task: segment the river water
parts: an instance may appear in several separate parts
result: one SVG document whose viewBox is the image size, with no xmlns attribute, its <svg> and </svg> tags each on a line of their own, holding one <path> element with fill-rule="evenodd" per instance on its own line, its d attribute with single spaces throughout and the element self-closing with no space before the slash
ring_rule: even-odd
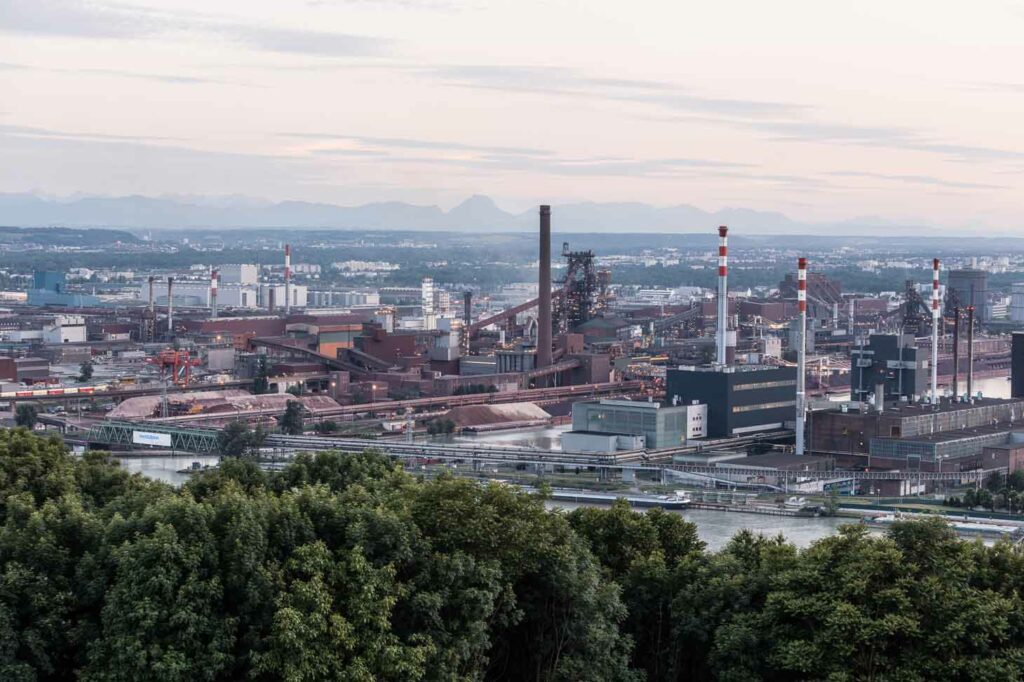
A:
<svg viewBox="0 0 1024 682">
<path fill-rule="evenodd" d="M 746 529 L 769 536 L 781 534 L 798 546 L 807 546 L 815 540 L 835 533 L 837 528 L 851 520 L 836 518 L 805 518 L 781 517 L 744 513 L 719 512 L 700 510 L 688 510 L 679 512 L 685 519 L 696 524 L 699 536 L 711 550 L 717 550 L 726 544 L 731 537 L 741 530 Z M 137 473 L 177 486 L 188 480 L 189 475 L 179 471 L 192 467 L 193 461 L 208 466 L 216 465 L 218 458 L 214 456 L 183 455 L 131 457 L 120 457 L 121 466 L 130 472 Z M 580 506 L 572 503 L 548 502 L 550 508 L 571 509 Z"/>
</svg>

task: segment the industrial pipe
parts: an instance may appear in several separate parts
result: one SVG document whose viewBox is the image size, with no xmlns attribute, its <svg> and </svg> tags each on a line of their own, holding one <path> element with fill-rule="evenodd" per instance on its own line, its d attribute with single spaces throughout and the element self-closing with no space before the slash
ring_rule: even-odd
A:
<svg viewBox="0 0 1024 682">
<path fill-rule="evenodd" d="M 727 278 L 727 236 L 728 230 L 727 226 L 720 226 L 718 230 L 720 239 L 719 244 L 717 318 L 716 355 L 717 364 L 724 366 L 727 362 L 727 329 L 728 323 Z"/>
<path fill-rule="evenodd" d="M 797 384 L 796 391 L 796 429 L 795 454 L 800 455 L 805 454 L 806 385 L 806 270 L 807 262 L 805 257 L 799 257 L 798 262 L 798 288 L 797 292 L 798 310 Z"/>
</svg>

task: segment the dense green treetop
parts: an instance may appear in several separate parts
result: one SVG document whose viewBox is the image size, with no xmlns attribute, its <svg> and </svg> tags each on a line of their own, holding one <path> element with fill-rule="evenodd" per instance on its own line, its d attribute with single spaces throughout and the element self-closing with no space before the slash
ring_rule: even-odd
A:
<svg viewBox="0 0 1024 682">
<path fill-rule="evenodd" d="M 606 510 L 549 511 L 542 500 L 503 485 L 454 479 L 418 480 L 379 453 L 302 455 L 281 472 L 266 472 L 245 458 L 227 458 L 218 470 L 198 474 L 180 490 L 124 471 L 102 452 L 72 458 L 60 442 L 13 429 L 0 431 L 0 680 L 610 680 L 1016 680 L 1024 675 L 1024 553 L 1006 541 L 992 547 L 960 541 L 940 522 L 897 523 L 885 537 L 852 525 L 802 551 L 780 539 L 740 533 L 718 552 L 708 552 L 689 522 L 669 512 L 635 513 L 621 502 Z"/>
</svg>

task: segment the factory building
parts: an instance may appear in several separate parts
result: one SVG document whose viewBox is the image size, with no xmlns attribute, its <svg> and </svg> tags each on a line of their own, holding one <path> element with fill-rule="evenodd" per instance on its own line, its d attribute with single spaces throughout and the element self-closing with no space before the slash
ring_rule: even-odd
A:
<svg viewBox="0 0 1024 682">
<path fill-rule="evenodd" d="M 184 307 L 211 307 L 211 288 L 209 280 L 194 281 L 176 280 L 172 287 L 173 305 Z M 249 284 L 229 283 L 225 284 L 222 277 L 217 290 L 218 308 L 258 308 L 258 287 Z M 167 287 L 158 283 L 154 290 L 154 304 L 160 306 L 166 306 L 168 301 Z M 138 299 L 149 300 L 149 283 L 138 286 Z"/>
<path fill-rule="evenodd" d="M 618 449 L 631 449 L 635 448 L 658 449 L 682 446 L 690 440 L 704 436 L 707 413 L 707 406 L 698 404 L 666 406 L 659 403 L 622 400 L 603 400 L 596 402 L 581 402 L 573 404 L 572 411 L 573 430 L 562 435 L 562 450 L 574 452 L 612 452 Z"/>
<path fill-rule="evenodd" d="M 85 317 L 78 315 L 58 315 L 52 323 L 44 325 L 42 329 L 42 339 L 45 344 L 81 343 L 85 343 L 87 339 Z"/>
<path fill-rule="evenodd" d="M 1024 322 L 1024 283 L 1015 283 L 1011 285 L 1011 293 L 1008 310 L 1008 315 L 1011 322 L 1018 323 Z"/>
<path fill-rule="evenodd" d="M 284 310 L 289 307 L 287 301 L 289 294 L 291 298 L 290 308 L 305 307 L 307 303 L 308 291 L 306 286 L 292 283 L 288 285 L 282 284 L 273 284 L 261 283 L 259 289 L 258 307 L 270 309 L 272 305 L 276 309 Z"/>
<path fill-rule="evenodd" d="M 61 272 L 49 271 L 35 271 L 33 278 L 33 288 L 27 292 L 27 304 L 34 306 L 49 306 L 88 307 L 100 305 L 100 300 L 96 296 L 80 293 L 71 293 L 67 291 L 65 274 Z"/>
<path fill-rule="evenodd" d="M 980 399 L 973 402 L 942 401 L 939 405 L 924 403 L 896 403 L 881 410 L 862 404 L 860 409 L 842 408 L 814 413 L 810 447 L 815 454 L 836 456 L 841 465 L 903 470 L 946 471 L 970 470 L 982 467 L 980 458 L 989 447 L 1004 450 L 1006 446 L 1020 440 L 1020 435 L 1013 430 L 1024 428 L 1024 401 L 1013 399 Z"/>
<path fill-rule="evenodd" d="M 914 334 L 873 334 L 866 345 L 851 348 L 851 399 L 857 401 L 868 401 L 870 397 L 876 400 L 912 402 L 926 393 L 930 366 L 930 353 L 925 349 L 917 348 Z M 884 392 L 879 395 L 880 386 Z"/>
<path fill-rule="evenodd" d="M 987 277 L 988 273 L 984 270 L 972 269 L 960 269 L 949 271 L 947 286 L 947 300 L 955 300 L 959 306 L 964 307 L 971 305 L 975 307 L 977 318 L 982 322 L 989 322 L 992 318 L 992 307 L 988 300 Z"/>
<path fill-rule="evenodd" d="M 220 277 L 221 284 L 231 284 L 254 285 L 258 283 L 259 275 L 259 270 L 257 266 L 253 264 L 228 264 L 217 266 Z"/>
<path fill-rule="evenodd" d="M 1024 398 L 1024 332 L 1014 332 L 1012 335 L 1011 350 L 1011 397 L 1016 398 Z"/>
<path fill-rule="evenodd" d="M 796 369 L 792 367 L 777 367 L 758 365 L 735 365 L 731 366 L 686 367 L 668 370 L 666 392 L 668 398 L 680 404 L 699 403 L 707 405 L 707 424 L 706 435 L 711 438 L 734 436 L 759 431 L 783 428 L 787 422 L 793 422 L 796 405 Z"/>
</svg>

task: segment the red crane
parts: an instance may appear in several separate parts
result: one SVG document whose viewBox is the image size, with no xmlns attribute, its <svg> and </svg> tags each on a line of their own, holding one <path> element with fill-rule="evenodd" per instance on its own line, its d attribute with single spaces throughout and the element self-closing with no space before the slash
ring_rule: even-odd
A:
<svg viewBox="0 0 1024 682">
<path fill-rule="evenodd" d="M 191 368 L 201 364 L 199 359 L 190 357 L 190 353 L 186 350 L 165 349 L 146 361 L 159 367 L 162 377 L 166 377 L 169 370 L 172 381 L 175 385 L 184 386 L 191 382 Z"/>
</svg>

